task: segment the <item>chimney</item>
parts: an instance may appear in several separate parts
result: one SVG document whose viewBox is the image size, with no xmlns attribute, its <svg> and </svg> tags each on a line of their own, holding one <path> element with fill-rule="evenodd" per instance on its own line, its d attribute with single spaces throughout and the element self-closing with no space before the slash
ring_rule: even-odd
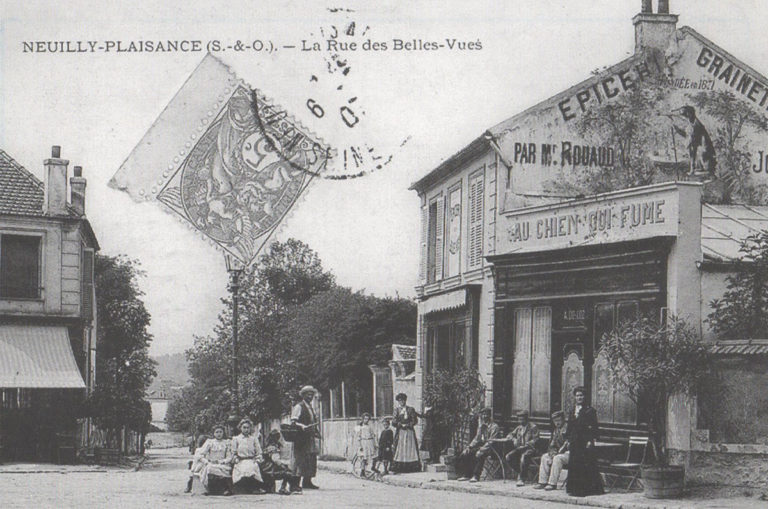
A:
<svg viewBox="0 0 768 509">
<path fill-rule="evenodd" d="M 653 13 L 651 0 L 642 0 L 641 8 L 641 12 L 633 18 L 633 24 L 635 27 L 635 52 L 638 53 L 644 49 L 649 48 L 664 50 L 668 47 L 670 37 L 675 32 L 678 19 L 677 15 L 669 14 L 669 0 L 658 0 L 658 13 Z"/>
<path fill-rule="evenodd" d="M 53 146 L 51 158 L 44 161 L 45 172 L 44 201 L 43 206 L 45 214 L 52 215 L 66 215 L 67 197 L 67 167 L 70 161 L 60 158 L 61 152 L 61 146 Z"/>
<path fill-rule="evenodd" d="M 70 179 L 70 191 L 71 195 L 70 202 L 72 207 L 79 216 L 85 216 L 85 199 L 86 179 L 82 177 L 82 166 L 74 166 L 73 170 L 74 174 Z"/>
</svg>

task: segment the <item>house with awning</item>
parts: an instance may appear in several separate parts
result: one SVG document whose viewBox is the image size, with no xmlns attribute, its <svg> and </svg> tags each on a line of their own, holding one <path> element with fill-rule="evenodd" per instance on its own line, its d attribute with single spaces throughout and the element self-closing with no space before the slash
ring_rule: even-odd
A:
<svg viewBox="0 0 768 509">
<path fill-rule="evenodd" d="M 43 160 L 43 181 L 0 149 L 0 461 L 73 461 L 78 440 L 86 440 L 90 425 L 77 414 L 82 402 L 94 386 L 96 351 L 96 314 L 94 280 L 94 256 L 100 247 L 85 213 L 85 195 L 86 181 L 79 166 L 74 167 L 73 176 L 68 179 L 68 161 L 61 158 L 60 147 L 54 145 L 50 158 Z"/>
</svg>

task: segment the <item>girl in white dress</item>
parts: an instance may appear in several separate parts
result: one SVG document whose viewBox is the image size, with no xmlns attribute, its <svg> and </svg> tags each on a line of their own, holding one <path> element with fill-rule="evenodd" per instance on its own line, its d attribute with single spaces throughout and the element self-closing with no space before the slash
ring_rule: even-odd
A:
<svg viewBox="0 0 768 509">
<path fill-rule="evenodd" d="M 214 438 L 206 440 L 203 446 L 196 451 L 195 458 L 198 464 L 202 466 L 200 470 L 200 480 L 207 494 L 219 491 L 216 486 L 224 486 L 223 495 L 231 495 L 232 454 L 231 441 L 224 438 L 224 427 L 219 425 L 214 428 L 213 432 Z"/>
<path fill-rule="evenodd" d="M 362 419 L 357 429 L 356 436 L 356 440 L 358 448 L 358 454 L 362 459 L 362 466 L 361 475 L 365 476 L 365 470 L 367 465 L 371 465 L 376 455 L 377 444 L 376 443 L 376 436 L 370 424 L 370 414 L 366 412 L 362 414 Z"/>
<path fill-rule="evenodd" d="M 232 443 L 233 463 L 232 480 L 235 485 L 242 480 L 250 478 L 256 481 L 257 486 L 261 486 L 263 482 L 259 464 L 262 460 L 262 451 L 258 439 L 253 432 L 253 423 L 247 418 L 240 421 L 238 428 L 240 429 L 241 434 L 233 438 Z"/>
</svg>

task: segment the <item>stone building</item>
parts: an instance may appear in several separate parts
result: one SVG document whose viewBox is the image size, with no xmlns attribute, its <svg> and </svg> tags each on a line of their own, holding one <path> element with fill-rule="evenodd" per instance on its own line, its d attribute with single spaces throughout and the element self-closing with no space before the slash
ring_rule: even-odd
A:
<svg viewBox="0 0 768 509">
<path fill-rule="evenodd" d="M 0 392 L 2 399 L 0 410 L 0 459 L 49 461 L 74 459 L 77 436 L 86 439 L 91 426 L 76 417 L 79 404 L 94 387 L 96 348 L 96 314 L 94 280 L 94 256 L 100 247 L 85 213 L 85 181 L 80 167 L 74 166 L 74 176 L 67 180 L 68 161 L 60 157 L 60 147 L 54 146 L 51 157 L 43 162 L 45 183 L 41 181 L 0 149 Z"/>
<path fill-rule="evenodd" d="M 689 27 L 677 28 L 677 16 L 669 13 L 669 3 L 661 0 L 655 13 L 647 0 L 633 19 L 636 49 L 630 57 L 487 130 L 412 185 L 421 200 L 421 257 L 418 316 L 416 384 L 419 395 L 426 375 L 436 368 L 476 367 L 486 385 L 486 402 L 492 405 L 496 420 L 510 427 L 518 410 L 527 410 L 538 424 L 548 429 L 550 412 L 569 408 L 571 387 L 584 384 L 599 415 L 602 439 L 620 444 L 646 429 L 643 416 L 628 397 L 610 383 L 599 339 L 622 319 L 641 311 L 662 317 L 671 312 L 697 325 L 730 370 L 732 397 L 758 423 L 768 410 L 768 400 L 760 396 L 750 402 L 742 381 L 768 383 L 768 348 L 761 342 L 717 342 L 706 322 L 711 300 L 721 296 L 743 237 L 768 228 L 768 207 L 719 204 L 734 187 L 732 175 L 725 173 L 728 156 L 721 137 L 730 127 L 713 105 L 724 98 L 764 119 L 768 108 L 768 79 Z M 688 465 L 689 478 L 701 481 L 722 480 L 722 464 L 740 466 L 730 471 L 733 483 L 758 485 L 767 478 L 768 448 L 763 434 L 742 432 L 745 424 L 757 431 L 756 424 L 717 421 L 693 400 L 676 399 L 668 410 L 668 443 L 675 461 Z M 637 98 L 638 89 L 655 94 L 647 111 L 646 161 L 654 175 L 640 186 L 616 185 L 600 194 L 584 197 L 565 186 L 590 173 L 608 181 L 638 162 L 618 142 L 623 134 L 593 127 L 611 112 L 604 107 Z M 751 166 L 739 175 L 741 186 L 762 186 L 767 167 L 764 150 L 768 135 L 760 126 L 746 122 L 738 140 L 730 140 Z"/>
</svg>

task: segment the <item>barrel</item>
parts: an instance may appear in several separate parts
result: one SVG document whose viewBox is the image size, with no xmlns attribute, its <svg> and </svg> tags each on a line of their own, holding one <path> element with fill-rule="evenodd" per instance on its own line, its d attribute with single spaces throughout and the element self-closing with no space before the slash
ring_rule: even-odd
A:
<svg viewBox="0 0 768 509">
<path fill-rule="evenodd" d="M 644 497 L 653 499 L 674 498 L 680 497 L 683 493 L 685 476 L 685 471 L 683 466 L 668 466 L 664 467 L 642 467 L 642 479 L 644 487 Z"/>
</svg>

